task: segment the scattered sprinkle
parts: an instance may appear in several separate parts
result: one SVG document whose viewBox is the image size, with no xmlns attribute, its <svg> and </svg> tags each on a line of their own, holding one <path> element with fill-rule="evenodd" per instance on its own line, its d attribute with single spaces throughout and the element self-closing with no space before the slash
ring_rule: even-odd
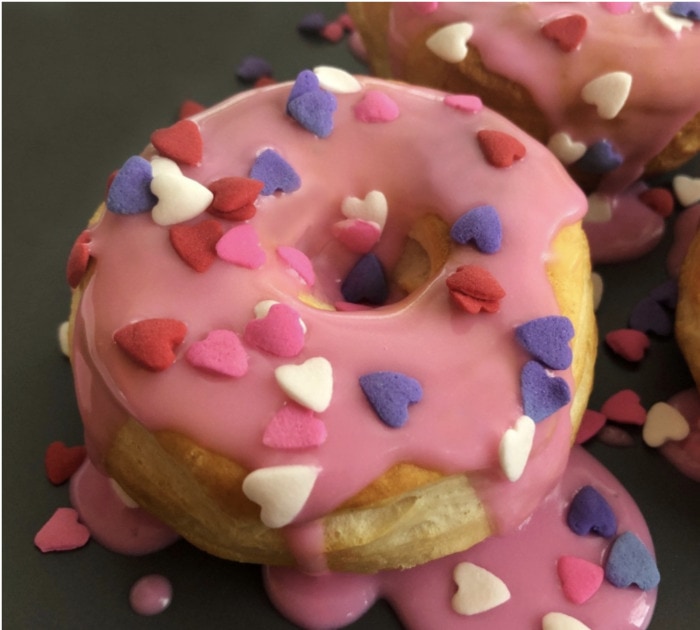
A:
<svg viewBox="0 0 700 630">
<path fill-rule="evenodd" d="M 642 437 L 645 443 L 649 446 L 655 448 L 663 445 L 668 441 L 680 441 L 686 438 L 690 433 L 690 425 L 684 416 L 676 409 L 667 403 L 663 402 L 658 402 L 649 409 L 643 428 Z"/>
<path fill-rule="evenodd" d="M 315 283 L 315 272 L 312 263 L 306 254 L 298 249 L 288 246 L 278 246 L 276 250 L 277 254 L 283 262 L 287 264 L 292 270 L 298 274 L 301 278 L 309 287 L 313 287 Z"/>
<path fill-rule="evenodd" d="M 576 535 L 583 536 L 592 534 L 606 538 L 612 537 L 617 532 L 617 520 L 613 511 L 606 499 L 592 486 L 588 485 L 581 488 L 573 498 L 567 513 L 567 525 Z"/>
<path fill-rule="evenodd" d="M 606 343 L 614 353 L 628 361 L 633 362 L 639 362 L 644 358 L 646 350 L 650 347 L 649 337 L 643 332 L 632 329 L 617 329 L 606 334 L 605 339 Z"/>
<path fill-rule="evenodd" d="M 368 401 L 382 422 L 393 428 L 400 428 L 408 421 L 408 406 L 417 403 L 422 399 L 423 393 L 420 383 L 415 379 L 399 372 L 387 371 L 380 371 L 362 375 L 359 379 L 360 386 Z"/>
<path fill-rule="evenodd" d="M 132 609 L 138 614 L 146 616 L 151 616 L 161 613 L 168 608 L 172 600 L 172 584 L 167 578 L 161 575 L 153 574 L 144 576 L 135 582 L 130 590 L 129 601 Z"/>
<path fill-rule="evenodd" d="M 369 252 L 379 240 L 381 236 L 381 228 L 376 222 L 359 219 L 348 219 L 335 223 L 332 227 L 332 234 L 337 239 L 346 247 L 353 252 L 361 254 L 365 254 Z"/>
<path fill-rule="evenodd" d="M 626 588 L 634 584 L 643 590 L 649 590 L 654 588 L 659 584 L 660 576 L 656 563 L 644 543 L 633 533 L 628 531 L 620 535 L 612 545 L 605 566 L 605 577 L 612 584 L 620 588 Z"/>
<path fill-rule="evenodd" d="M 549 140 L 547 146 L 552 153 L 559 159 L 561 163 L 567 166 L 574 163 L 584 156 L 587 148 L 585 143 L 574 141 L 568 133 L 564 132 L 556 132 Z"/>
<path fill-rule="evenodd" d="M 382 91 L 370 89 L 366 91 L 362 97 L 353 107 L 353 111 L 356 119 L 362 122 L 369 123 L 374 123 L 391 122 L 399 117 L 399 108 L 396 102 L 392 98 Z"/>
<path fill-rule="evenodd" d="M 326 425 L 309 410 L 292 403 L 281 408 L 265 429 L 263 436 L 263 442 L 267 447 L 285 450 L 293 450 L 317 447 L 324 443 L 327 437 Z"/>
<path fill-rule="evenodd" d="M 669 7 L 669 12 L 674 15 L 681 17 L 687 18 L 694 21 L 700 21 L 700 2 L 674 2 Z"/>
<path fill-rule="evenodd" d="M 187 361 L 194 367 L 213 374 L 231 377 L 240 377 L 246 374 L 248 369 L 248 357 L 236 333 L 225 329 L 211 330 L 205 338 L 190 345 L 185 356 Z"/>
<path fill-rule="evenodd" d="M 479 113 L 483 108 L 483 104 L 481 100 L 478 96 L 465 94 L 450 94 L 445 96 L 443 101 L 446 105 L 455 109 L 469 113 Z"/>
<path fill-rule="evenodd" d="M 646 333 L 654 333 L 660 336 L 668 336 L 672 334 L 674 326 L 673 316 L 656 300 L 650 296 L 646 296 L 639 301 L 632 309 L 629 319 L 629 327 L 636 330 Z"/>
<path fill-rule="evenodd" d="M 667 8 L 657 5 L 652 7 L 653 14 L 662 26 L 675 34 L 679 34 L 684 29 L 693 29 L 693 21 L 672 13 Z"/>
<path fill-rule="evenodd" d="M 246 342 L 257 348 L 273 355 L 288 358 L 298 356 L 304 347 L 304 328 L 298 312 L 290 306 L 280 303 L 274 303 L 264 316 L 251 320 L 246 326 L 243 337 Z"/>
<path fill-rule="evenodd" d="M 508 601 L 511 596 L 506 584 L 498 577 L 486 569 L 469 562 L 460 562 L 454 569 L 453 576 L 458 588 L 452 599 L 452 607 L 456 613 L 467 616 L 478 614 L 499 606 Z"/>
<path fill-rule="evenodd" d="M 476 265 L 465 265 L 460 267 L 445 280 L 452 300 L 461 308 L 471 314 L 476 314 L 482 311 L 489 313 L 497 313 L 500 308 L 500 300 L 505 297 L 505 291 L 494 277 L 485 269 Z"/>
<path fill-rule="evenodd" d="M 374 306 L 380 306 L 386 303 L 389 295 L 389 286 L 384 268 L 378 257 L 371 252 L 362 256 L 350 270 L 342 282 L 340 288 L 341 293 L 345 301 L 355 304 L 368 304 Z"/>
<path fill-rule="evenodd" d="M 341 41 L 345 34 L 345 29 L 342 23 L 338 21 L 334 21 L 327 24 L 320 32 L 321 37 L 331 43 L 337 43 Z"/>
<path fill-rule="evenodd" d="M 525 415 L 518 418 L 513 427 L 506 430 L 503 435 L 499 444 L 499 461 L 502 469 L 509 481 L 515 482 L 522 476 L 532 448 L 536 425 L 532 419 Z"/>
<path fill-rule="evenodd" d="M 631 389 L 624 389 L 609 397 L 603 404 L 600 411 L 610 420 L 626 424 L 643 425 L 646 418 L 646 411 L 641 404 L 639 395 Z"/>
<path fill-rule="evenodd" d="M 677 305 L 679 288 L 677 278 L 670 278 L 670 279 L 657 286 L 649 292 L 649 297 L 664 306 L 670 309 L 675 309 Z"/>
<path fill-rule="evenodd" d="M 236 70 L 236 76 L 242 81 L 248 83 L 254 83 L 262 77 L 270 77 L 274 74 L 271 64 L 264 58 L 257 56 L 246 56 L 239 65 Z"/>
<path fill-rule="evenodd" d="M 44 463 L 47 476 L 50 482 L 55 485 L 60 485 L 69 480 L 76 471 L 80 468 L 86 457 L 86 448 L 82 445 L 68 447 L 61 441 L 54 441 L 47 447 L 44 457 Z"/>
<path fill-rule="evenodd" d="M 206 211 L 215 216 L 229 220 L 240 221 L 247 220 L 253 217 L 257 211 L 254 203 L 264 186 L 263 181 L 242 177 L 231 176 L 218 179 L 207 186 L 213 195 L 213 201 Z"/>
<path fill-rule="evenodd" d="M 266 255 L 260 244 L 257 232 L 252 225 L 246 223 L 235 226 L 227 231 L 219 240 L 215 247 L 217 255 L 222 259 L 232 264 L 250 269 L 256 269 L 262 266 L 266 260 Z"/>
<path fill-rule="evenodd" d="M 593 300 L 594 306 L 594 310 L 598 309 L 602 300 L 604 289 L 604 285 L 603 280 L 600 274 L 596 272 L 591 272 L 591 280 L 593 288 L 593 293 L 594 295 Z"/>
<path fill-rule="evenodd" d="M 552 369 L 559 370 L 567 369 L 571 365 L 572 359 L 572 353 L 569 343 L 574 335 L 574 329 L 572 323 L 567 317 L 559 316 L 545 316 L 527 322 L 517 327 L 515 333 L 518 341 L 533 357 Z"/>
<path fill-rule="evenodd" d="M 161 156 L 168 158 L 178 163 L 195 166 L 200 164 L 203 156 L 203 143 L 199 127 L 193 120 L 185 119 L 177 122 L 172 126 L 154 131 L 150 138 L 151 142 Z"/>
<path fill-rule="evenodd" d="M 304 36 L 319 36 L 327 24 L 327 21 L 323 13 L 317 12 L 312 12 L 302 17 L 297 24 L 297 31 Z"/>
<path fill-rule="evenodd" d="M 669 217 L 672 213 L 674 208 L 674 201 L 672 193 L 668 189 L 657 187 L 646 189 L 638 195 L 639 200 L 661 216 L 665 218 Z"/>
<path fill-rule="evenodd" d="M 498 252 L 501 248 L 502 234 L 502 227 L 498 213 L 494 207 L 489 205 L 482 205 L 465 212 L 454 223 L 450 231 L 450 237 L 459 244 L 465 245 L 473 241 L 478 250 L 484 253 L 491 254 Z"/>
<path fill-rule="evenodd" d="M 617 448 L 626 448 L 634 445 L 634 438 L 630 433 L 621 427 L 610 424 L 606 424 L 599 432 L 597 436 L 598 440 L 605 445 Z"/>
<path fill-rule="evenodd" d="M 107 193 L 106 206 L 109 211 L 119 214 L 128 215 L 151 211 L 158 200 L 151 191 L 150 186 L 153 176 L 151 164 L 141 156 L 131 156 L 124 164 L 114 177 Z"/>
<path fill-rule="evenodd" d="M 44 553 L 56 551 L 64 551 L 73 550 L 84 546 L 90 538 L 89 530 L 78 521 L 79 515 L 75 509 L 66 507 L 57 509 L 52 516 L 42 527 L 34 538 L 34 544 Z"/>
<path fill-rule="evenodd" d="M 582 604 L 589 600 L 599 589 L 604 579 L 604 571 L 602 566 L 581 558 L 573 556 L 561 556 L 557 562 L 557 572 L 562 585 L 562 589 L 566 598 L 573 603 Z"/>
<path fill-rule="evenodd" d="M 187 331 L 186 325 L 179 320 L 164 318 L 151 318 L 142 320 L 126 325 L 115 332 L 114 339 L 118 346 L 134 361 L 143 367 L 152 371 L 162 371 L 168 368 L 176 359 L 175 350 L 183 341 Z"/>
<path fill-rule="evenodd" d="M 589 146 L 581 159 L 576 162 L 576 166 L 581 170 L 591 173 L 600 174 L 606 173 L 615 169 L 621 165 L 623 161 L 622 155 L 616 151 L 608 140 L 604 139 Z"/>
<path fill-rule="evenodd" d="M 554 19 L 544 24 L 541 29 L 541 33 L 547 38 L 555 42 L 560 49 L 564 52 L 571 52 L 577 49 L 580 45 L 585 35 L 587 28 L 587 20 L 583 15 L 577 14 L 571 14 L 562 17 Z"/>
<path fill-rule="evenodd" d="M 468 53 L 468 49 L 467 44 L 473 33 L 473 25 L 467 22 L 459 22 L 441 28 L 431 35 L 426 41 L 426 46 L 437 56 L 445 61 L 452 63 L 457 63 L 465 59 Z"/>
<path fill-rule="evenodd" d="M 592 223 L 602 223 L 610 221 L 612 217 L 612 206 L 610 200 L 604 195 L 597 193 L 593 193 L 587 197 L 588 205 L 588 209 L 583 222 Z"/>
<path fill-rule="evenodd" d="M 521 372 L 521 391 L 525 415 L 529 416 L 536 423 L 543 420 L 571 401 L 571 395 L 569 387 L 565 380 L 559 377 L 551 376 L 541 364 L 535 361 L 528 361 L 524 366 Z"/>
<path fill-rule="evenodd" d="M 64 356 L 68 357 L 70 356 L 69 337 L 69 328 L 70 326 L 68 321 L 63 321 L 59 326 L 57 332 L 58 342 L 60 350 Z"/>
<path fill-rule="evenodd" d="M 605 426 L 607 419 L 603 413 L 594 410 L 588 409 L 584 413 L 576 436 L 575 443 L 578 444 L 583 444 L 598 434 L 601 429 Z"/>
<path fill-rule="evenodd" d="M 511 166 L 514 162 L 522 159 L 526 154 L 526 148 L 518 139 L 507 133 L 495 130 L 482 130 L 477 133 L 478 143 L 486 160 L 492 165 L 498 168 L 505 168 Z"/>
<path fill-rule="evenodd" d="M 74 289 L 80 284 L 87 270 L 91 256 L 90 255 L 90 246 L 91 236 L 90 231 L 86 229 L 78 236 L 72 247 L 67 261 L 66 274 L 67 281 L 70 287 Z"/>
<path fill-rule="evenodd" d="M 261 195 L 272 195 L 277 191 L 281 191 L 285 193 L 290 193 L 299 189 L 301 185 L 301 181 L 299 176 L 290 165 L 276 152 L 272 149 L 266 149 L 257 156 L 250 172 L 250 178 L 262 181 L 264 184 Z"/>
<path fill-rule="evenodd" d="M 560 612 L 550 612 L 545 615 L 542 620 L 542 630 L 591 630 L 589 627 L 577 619 L 573 617 Z"/>
<path fill-rule="evenodd" d="M 386 222 L 388 211 L 388 204 L 384 194 L 376 190 L 372 190 L 362 199 L 350 196 L 344 198 L 342 204 L 342 212 L 345 217 L 349 219 L 361 219 L 365 221 L 374 222 L 383 230 Z"/>
<path fill-rule="evenodd" d="M 208 219 L 193 225 L 179 225 L 170 227 L 169 236 L 171 244 L 176 252 L 184 262 L 197 272 L 202 273 L 208 269 L 216 259 L 216 244 L 223 235 L 223 228 L 215 219 Z"/>
<path fill-rule="evenodd" d="M 351 74 L 341 69 L 329 66 L 317 66 L 312 70 L 318 79 L 320 87 L 334 93 L 339 93 L 343 94 L 359 92 L 362 88 L 360 82 Z"/>
<path fill-rule="evenodd" d="M 632 77 L 628 72 L 616 71 L 601 75 L 585 85 L 581 94 L 582 98 L 585 102 L 595 106 L 600 117 L 606 120 L 614 119 L 623 108 L 628 98 L 632 84 Z"/>
<path fill-rule="evenodd" d="M 333 390 L 333 374 L 332 367 L 329 361 L 322 357 L 314 357 L 298 365 L 290 364 L 279 366 L 274 372 L 277 383 L 288 396 L 299 404 L 318 413 L 325 411 L 330 404 Z"/>
<path fill-rule="evenodd" d="M 677 199 L 683 207 L 688 207 L 700 202 L 700 177 L 693 177 L 686 175 L 676 175 L 672 181 L 672 186 Z"/>
</svg>

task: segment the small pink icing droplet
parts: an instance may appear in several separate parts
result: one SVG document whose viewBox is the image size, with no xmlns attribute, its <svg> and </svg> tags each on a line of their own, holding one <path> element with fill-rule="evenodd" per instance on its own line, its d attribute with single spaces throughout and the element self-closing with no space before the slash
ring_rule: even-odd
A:
<svg viewBox="0 0 700 630">
<path fill-rule="evenodd" d="M 169 606 L 172 600 L 172 585 L 166 577 L 156 574 L 151 574 L 143 577 L 136 581 L 131 589 L 129 598 L 132 609 L 139 614 L 149 616 L 161 613 Z"/>
</svg>

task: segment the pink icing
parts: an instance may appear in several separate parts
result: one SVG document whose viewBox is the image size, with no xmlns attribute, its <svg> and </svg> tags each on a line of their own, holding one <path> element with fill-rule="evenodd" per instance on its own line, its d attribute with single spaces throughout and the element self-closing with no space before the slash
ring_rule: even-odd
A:
<svg viewBox="0 0 700 630">
<path fill-rule="evenodd" d="M 265 569 L 266 585 L 271 599 L 281 612 L 294 622 L 309 630 L 323 630 L 345 626 L 357 618 L 379 598 L 387 598 L 408 630 L 428 628 L 486 630 L 515 627 L 522 628 L 540 628 L 542 616 L 553 611 L 562 612 L 579 620 L 590 628 L 642 629 L 648 627 L 656 601 L 656 590 L 642 591 L 636 587 L 620 589 L 605 581 L 591 598 L 583 604 L 574 604 L 566 599 L 556 571 L 557 560 L 563 555 L 572 555 L 603 566 L 611 540 L 595 536 L 576 536 L 565 524 L 566 509 L 574 493 L 583 485 L 592 485 L 606 498 L 618 520 L 618 533 L 633 531 L 651 551 L 651 538 L 643 518 L 633 500 L 616 479 L 584 450 L 577 447 L 572 451 L 568 467 L 560 483 L 523 527 L 503 537 L 493 537 L 466 551 L 406 571 L 389 571 L 372 575 L 332 574 L 312 577 L 290 569 L 270 568 Z M 510 600 L 491 610 L 468 617 L 457 614 L 449 605 L 457 587 L 452 577 L 455 566 L 461 562 L 471 562 L 488 570 L 504 581 L 511 594 Z"/>
<path fill-rule="evenodd" d="M 443 93 L 360 78 L 361 88 L 384 91 L 399 107 L 398 119 L 379 125 L 357 122 L 352 110 L 363 94 L 339 94 L 332 135 L 321 141 L 284 114 L 290 83 L 241 94 L 195 117 L 204 141 L 204 158 L 200 167 L 182 167 L 183 174 L 205 184 L 230 175 L 246 176 L 258 152 L 273 147 L 302 177 L 299 191 L 258 198 L 258 211 L 249 224 L 255 227 L 266 262 L 258 269 L 248 269 L 217 260 L 206 273 L 197 273 L 183 262 L 168 243 L 167 229 L 155 224 L 148 213 L 126 217 L 108 212 L 90 231 L 94 272 L 78 307 L 73 352 L 74 373 L 89 455 L 97 468 L 128 413 L 150 430 L 173 429 L 251 469 L 284 464 L 313 465 L 322 469 L 307 503 L 295 521 L 315 531 L 315 520 L 348 499 L 395 463 L 409 461 L 447 474 L 469 472 L 496 531 L 506 531 L 520 524 L 552 488 L 564 468 L 571 431 L 568 405 L 539 423 L 530 460 L 520 481 L 509 483 L 500 468 L 497 451 L 501 437 L 522 413 L 518 373 L 528 357 L 515 343 L 513 328 L 527 320 L 559 312 L 543 267 L 553 238 L 559 229 L 583 217 L 585 199 L 550 153 L 493 112 L 465 113 L 443 105 Z M 343 218 L 340 205 L 346 196 L 364 197 L 370 190 L 381 190 L 389 202 L 388 222 L 375 252 L 391 270 L 413 221 L 430 209 L 451 225 L 466 209 L 489 202 L 499 211 L 504 232 L 503 251 L 487 257 L 471 247 L 456 247 L 439 275 L 413 293 L 381 308 L 339 312 L 313 308 L 299 298 L 307 293 L 330 305 L 340 300 L 338 284 L 358 258 L 332 236 L 332 225 Z M 271 298 L 294 307 L 308 328 L 301 354 L 291 361 L 248 347 L 249 371 L 242 378 L 226 379 L 197 370 L 183 360 L 187 347 L 218 328 L 242 333 L 259 301 Z M 289 400 L 272 377 L 275 367 L 321 356 L 331 361 L 334 383 L 330 406 L 318 416 L 327 424 L 328 436 L 323 446 L 296 451 L 267 448 L 261 439 L 268 423 Z M 173 317 L 186 323 L 188 331 L 175 363 L 162 373 L 152 373 L 136 365 L 112 342 L 113 332 L 129 322 L 150 317 Z M 378 421 L 358 386 L 359 375 L 379 370 L 398 370 L 420 381 L 425 399 L 411 406 L 407 426 L 395 431 Z M 451 306 L 444 279 L 459 266 L 471 263 L 484 265 L 507 291 L 499 314 L 470 316 Z M 508 169 L 487 165 L 476 140 L 477 130 L 498 129 L 517 136 L 527 146 L 527 156 Z M 279 246 L 295 247 L 311 260 L 317 281 L 311 290 L 274 252 Z M 304 549 L 301 565 L 319 566 L 320 540 L 303 531 L 291 546 Z M 558 373 L 574 388 L 569 370 Z"/>
<path fill-rule="evenodd" d="M 684 440 L 667 442 L 660 448 L 661 452 L 683 473 L 696 481 L 700 482 L 700 395 L 696 389 L 689 389 L 678 393 L 669 400 L 669 404 L 678 410 L 688 421 L 690 428 L 690 434 Z"/>
<path fill-rule="evenodd" d="M 605 230 L 597 229 L 592 233 L 594 261 L 608 262 L 637 256 L 655 246 L 663 229 L 663 220 L 643 209 L 624 192 L 642 174 L 644 166 L 668 144 L 676 132 L 700 110 L 700 75 L 692 70 L 700 57 L 700 29 L 696 23 L 674 34 L 653 15 L 652 5 L 669 3 L 635 3 L 621 12 L 611 3 L 441 3 L 436 11 L 428 15 L 418 15 L 407 2 L 392 5 L 388 34 L 393 76 L 405 77 L 404 61 L 409 47 L 428 27 L 468 21 L 475 27 L 470 41 L 479 51 L 488 69 L 525 86 L 550 124 L 550 134 L 564 130 L 576 141 L 588 145 L 606 138 L 624 158 L 623 164 L 603 177 L 598 192 L 613 197 L 622 195 L 615 204 L 636 219 L 632 221 L 615 211 Z M 612 120 L 601 120 L 594 107 L 583 102 L 580 95 L 583 86 L 600 75 L 621 70 L 632 75 L 632 90 L 620 114 Z M 588 25 L 582 45 L 573 53 L 564 53 L 538 32 L 544 23 L 572 12 L 586 16 Z M 603 236 L 606 243 L 596 242 Z"/>
</svg>

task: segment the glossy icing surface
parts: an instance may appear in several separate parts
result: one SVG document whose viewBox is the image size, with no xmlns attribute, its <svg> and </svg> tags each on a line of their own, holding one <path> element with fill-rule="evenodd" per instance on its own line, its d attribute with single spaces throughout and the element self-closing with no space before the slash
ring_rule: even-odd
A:
<svg viewBox="0 0 700 630">
<path fill-rule="evenodd" d="M 519 482 L 508 482 L 499 467 L 498 448 L 502 435 L 523 414 L 519 383 L 520 370 L 529 357 L 514 341 L 513 327 L 559 310 L 543 268 L 556 231 L 582 218 L 585 199 L 550 153 L 493 112 L 469 113 L 445 106 L 442 93 L 362 78 L 360 92 L 339 95 L 332 134 L 321 140 L 284 114 L 291 84 L 261 89 L 233 98 L 195 117 L 205 146 L 200 166 L 182 166 L 184 175 L 206 185 L 224 176 L 247 176 L 258 153 L 272 147 L 293 167 L 303 181 L 298 191 L 258 197 L 256 216 L 248 222 L 256 230 L 266 261 L 259 269 L 247 269 L 219 259 L 203 274 L 188 267 L 169 244 L 167 228 L 156 224 L 148 213 L 125 216 L 107 212 L 89 231 L 94 268 L 77 310 L 72 363 L 89 455 L 97 468 L 128 413 L 151 431 L 166 429 L 181 432 L 202 445 L 235 460 L 250 470 L 285 464 L 315 465 L 322 470 L 297 522 L 310 523 L 350 497 L 397 462 L 409 461 L 447 474 L 468 472 L 497 530 L 518 526 L 552 487 L 564 467 L 571 435 L 568 405 L 538 424 L 532 455 Z M 389 203 L 388 221 L 375 251 L 388 270 L 394 266 L 413 222 L 431 210 L 450 223 L 473 206 L 488 203 L 499 209 L 504 232 L 502 252 L 488 256 L 471 247 L 453 247 L 448 261 L 435 277 L 408 296 L 395 295 L 385 307 L 344 312 L 314 308 L 299 297 L 310 293 L 317 302 L 334 303 L 340 299 L 338 285 L 358 258 L 332 236 L 332 225 L 343 218 L 340 205 L 346 196 L 364 197 L 371 190 L 381 190 Z M 258 303 L 269 298 L 293 306 L 307 327 L 302 352 L 290 361 L 247 346 L 248 372 L 240 378 L 227 378 L 198 371 L 183 358 L 188 347 L 218 328 L 242 334 Z M 265 447 L 261 438 L 272 417 L 291 402 L 273 378 L 275 367 L 324 356 L 333 368 L 331 405 L 317 416 L 326 424 L 328 437 L 321 446 L 294 451 Z M 134 321 L 162 317 L 184 321 L 188 332 L 170 368 L 154 374 L 132 361 L 112 340 L 116 330 Z M 398 430 L 380 423 L 358 385 L 359 375 L 380 370 L 397 370 L 420 381 L 424 400 L 410 407 L 408 423 Z M 506 292 L 499 314 L 468 315 L 451 305 L 444 279 L 458 267 L 470 263 L 482 265 L 496 277 Z M 526 157 L 508 168 L 497 169 L 486 162 L 476 139 L 477 130 L 499 129 L 520 138 L 527 148 Z M 352 110 L 369 88 L 384 92 L 399 105 L 399 118 L 388 123 L 360 123 Z M 313 265 L 317 282 L 311 288 L 276 255 L 278 245 L 302 250 Z M 570 370 L 557 372 L 573 388 Z M 189 221 L 193 225 L 211 216 L 206 213 Z M 236 224 L 221 220 L 226 231 Z"/>
</svg>

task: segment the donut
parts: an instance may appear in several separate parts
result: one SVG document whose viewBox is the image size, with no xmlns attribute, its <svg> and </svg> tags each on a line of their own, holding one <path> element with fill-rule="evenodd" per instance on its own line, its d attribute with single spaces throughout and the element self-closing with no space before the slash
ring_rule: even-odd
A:
<svg viewBox="0 0 700 630">
<path fill-rule="evenodd" d="M 700 54 L 700 33 L 697 11 L 681 3 L 422 3 L 351 3 L 350 10 L 367 52 L 367 60 L 375 74 L 458 93 L 477 93 L 488 106 L 500 112 L 551 148 L 590 197 L 586 228 L 595 261 L 613 262 L 641 255 L 658 243 L 664 228 L 663 217 L 657 213 L 639 177 L 665 173 L 678 167 L 700 151 L 700 78 L 693 69 Z"/>
<path fill-rule="evenodd" d="M 700 389 L 700 230 L 697 226 L 681 267 L 678 279 L 679 285 L 679 294 L 675 325 L 676 337 L 698 388 Z M 698 215 L 698 207 L 686 210 L 690 219 L 692 210 L 697 218 Z"/>
<path fill-rule="evenodd" d="M 68 335 L 71 361 L 89 461 L 72 486 L 72 500 L 96 538 L 140 554 L 178 535 L 211 554 L 237 561 L 323 570 L 366 572 L 413 566 L 469 547 L 490 535 L 510 531 L 526 520 L 561 477 L 590 390 L 596 345 L 589 252 L 581 225 L 586 199 L 550 151 L 478 101 L 321 67 L 301 72 L 295 81 L 251 90 L 154 133 L 142 153 L 127 158 L 109 181 L 106 199 L 73 246 L 66 271 L 73 295 Z M 114 533 L 110 519 L 132 508 L 130 531 Z M 110 493 L 103 508 L 94 508 L 95 487 Z"/>
</svg>

